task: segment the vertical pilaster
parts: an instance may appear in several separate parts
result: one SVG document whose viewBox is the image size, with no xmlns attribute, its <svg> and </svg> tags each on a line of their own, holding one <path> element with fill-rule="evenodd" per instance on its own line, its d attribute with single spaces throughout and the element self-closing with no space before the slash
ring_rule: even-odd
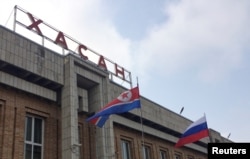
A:
<svg viewBox="0 0 250 159">
<path fill-rule="evenodd" d="M 78 159 L 79 157 L 79 150 L 78 129 L 78 118 L 77 107 L 78 109 L 77 102 L 78 98 L 77 89 L 77 85 L 76 74 L 74 71 L 74 61 L 70 56 L 66 56 L 65 58 L 64 65 L 64 86 L 62 90 L 62 159 Z"/>
<path fill-rule="evenodd" d="M 96 151 L 97 149 L 96 155 L 97 159 L 115 159 L 115 153 L 114 138 L 114 134 L 113 125 L 112 114 L 103 127 L 104 128 L 98 128 L 97 126 L 96 133 Z M 96 111 L 100 110 L 101 108 L 102 107 L 112 100 L 110 96 L 110 92 L 109 91 L 110 87 L 108 86 L 109 80 L 108 82 L 108 78 L 103 78 L 101 83 L 99 87 L 96 88 L 96 90 L 92 90 L 99 96 L 95 96 L 96 99 L 98 99 L 98 102 L 94 103 L 92 103 L 92 109 L 94 109 Z"/>
</svg>

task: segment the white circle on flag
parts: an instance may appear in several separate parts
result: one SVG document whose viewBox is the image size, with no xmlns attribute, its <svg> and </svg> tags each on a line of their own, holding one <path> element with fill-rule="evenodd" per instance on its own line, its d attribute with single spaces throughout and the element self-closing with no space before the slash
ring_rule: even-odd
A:
<svg viewBox="0 0 250 159">
<path fill-rule="evenodd" d="M 126 91 L 124 92 L 117 97 L 117 99 L 123 102 L 126 102 L 130 100 L 132 96 L 132 95 L 131 91 Z"/>
</svg>

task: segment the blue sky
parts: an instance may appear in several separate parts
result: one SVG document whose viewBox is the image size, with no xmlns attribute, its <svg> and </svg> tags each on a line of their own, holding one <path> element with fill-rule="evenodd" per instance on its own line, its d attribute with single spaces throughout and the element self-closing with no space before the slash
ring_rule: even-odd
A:
<svg viewBox="0 0 250 159">
<path fill-rule="evenodd" d="M 112 1 L 108 0 L 93 0 L 89 1 L 71 0 L 45 0 L 37 2 L 26 0 L 2 0 L 0 8 L 0 24 L 5 25 L 10 14 L 16 4 L 98 52 L 123 66 L 132 72 L 134 84 L 138 76 L 141 95 L 177 113 L 184 107 L 183 116 L 191 120 L 196 120 L 206 113 L 208 126 L 218 131 L 225 137 L 231 132 L 230 139 L 236 142 L 250 142 L 250 124 L 246 124 L 250 119 L 250 75 L 250 44 L 250 24 L 250 0 L 219 0 L 215 1 L 207 0 L 139 0 L 135 1 L 129 0 Z M 12 28 L 13 16 L 6 26 Z"/>
</svg>

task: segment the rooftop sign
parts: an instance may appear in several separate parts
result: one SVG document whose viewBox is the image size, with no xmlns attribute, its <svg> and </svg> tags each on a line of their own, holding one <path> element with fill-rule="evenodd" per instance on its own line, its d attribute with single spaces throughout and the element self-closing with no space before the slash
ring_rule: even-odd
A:
<svg viewBox="0 0 250 159">
<path fill-rule="evenodd" d="M 85 45 L 79 42 L 71 37 L 67 35 L 63 32 L 53 27 L 42 20 L 36 17 L 32 14 L 17 6 L 15 6 L 14 23 L 14 31 L 16 31 L 16 24 L 17 24 L 35 33 L 41 37 L 42 37 L 42 44 L 44 47 L 44 42 L 45 40 L 51 42 L 49 43 L 53 43 L 62 48 L 62 50 L 63 54 L 65 50 L 78 54 L 81 59 L 82 57 L 82 60 L 90 61 L 92 62 L 104 70 L 109 71 L 111 80 L 113 80 L 113 77 L 117 78 L 130 84 L 130 86 L 132 85 L 131 72 L 123 68 L 123 67 L 112 61 L 100 54 L 94 51 Z M 18 16 L 17 17 L 17 13 L 21 14 L 23 15 Z"/>
</svg>

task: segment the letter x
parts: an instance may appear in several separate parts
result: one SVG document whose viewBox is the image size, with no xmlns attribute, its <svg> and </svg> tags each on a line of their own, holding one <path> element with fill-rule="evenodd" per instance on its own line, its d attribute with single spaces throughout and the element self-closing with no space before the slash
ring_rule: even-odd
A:
<svg viewBox="0 0 250 159">
<path fill-rule="evenodd" d="M 32 30 L 33 27 L 37 32 L 39 35 L 42 35 L 42 33 L 38 25 L 43 22 L 43 21 L 39 19 L 36 21 L 32 14 L 28 13 L 27 13 L 29 17 L 32 22 L 32 24 L 27 27 L 28 29 Z"/>
</svg>

